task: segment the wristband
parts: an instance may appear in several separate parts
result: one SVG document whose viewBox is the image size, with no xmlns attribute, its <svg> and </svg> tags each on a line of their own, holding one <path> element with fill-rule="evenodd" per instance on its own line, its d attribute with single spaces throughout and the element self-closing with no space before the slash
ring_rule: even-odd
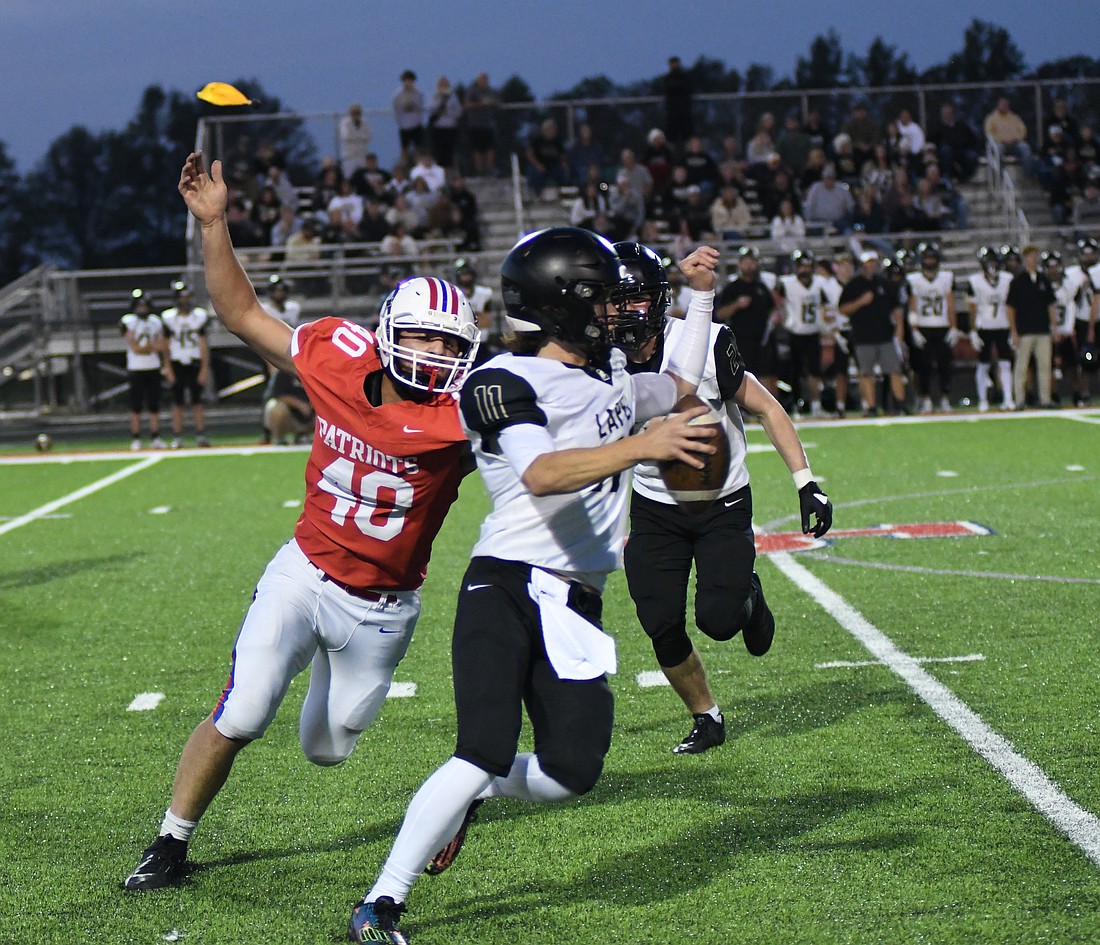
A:
<svg viewBox="0 0 1100 945">
<path fill-rule="evenodd" d="M 792 477 L 797 490 L 801 490 L 806 485 L 815 479 L 809 467 L 805 468 L 793 473 Z"/>
</svg>

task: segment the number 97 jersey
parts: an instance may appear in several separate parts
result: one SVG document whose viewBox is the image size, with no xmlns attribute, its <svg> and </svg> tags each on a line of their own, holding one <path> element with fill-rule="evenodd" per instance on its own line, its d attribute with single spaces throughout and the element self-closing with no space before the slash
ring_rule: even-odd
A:
<svg viewBox="0 0 1100 945">
<path fill-rule="evenodd" d="M 417 589 L 424 580 L 433 540 L 457 495 L 467 443 L 459 420 L 455 399 L 446 393 L 420 402 L 407 400 L 375 406 L 367 398 L 368 377 L 383 370 L 374 335 L 361 327 L 338 318 L 326 318 L 297 327 L 291 340 L 291 354 L 303 386 L 316 412 L 315 436 L 305 472 L 306 488 L 304 507 L 295 529 L 295 539 L 312 563 L 334 579 L 354 589 L 407 590 Z"/>
</svg>

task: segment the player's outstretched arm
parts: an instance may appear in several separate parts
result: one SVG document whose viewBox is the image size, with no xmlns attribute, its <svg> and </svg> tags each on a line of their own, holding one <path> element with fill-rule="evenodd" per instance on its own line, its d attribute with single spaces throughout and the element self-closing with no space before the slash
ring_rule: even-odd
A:
<svg viewBox="0 0 1100 945">
<path fill-rule="evenodd" d="M 682 260 L 679 267 L 687 279 L 692 292 L 685 318 L 685 327 L 679 343 L 671 354 L 666 373 L 675 381 L 677 398 L 696 392 L 704 370 L 709 343 L 714 301 L 715 271 L 719 256 L 718 250 L 708 246 L 701 246 Z"/>
<path fill-rule="evenodd" d="M 235 256 L 226 218 L 228 194 L 220 161 L 214 161 L 208 174 L 205 168 L 202 151 L 189 155 L 182 169 L 178 189 L 189 209 L 200 224 L 203 248 L 205 280 L 215 313 L 228 330 L 239 337 L 266 360 L 280 369 L 297 375 L 289 350 L 292 329 L 282 321 L 271 316 L 260 305 L 251 282 Z"/>
</svg>

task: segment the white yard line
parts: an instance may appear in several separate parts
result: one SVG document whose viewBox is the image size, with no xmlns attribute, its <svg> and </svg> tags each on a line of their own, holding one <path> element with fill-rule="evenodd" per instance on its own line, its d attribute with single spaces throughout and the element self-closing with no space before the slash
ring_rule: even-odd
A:
<svg viewBox="0 0 1100 945">
<path fill-rule="evenodd" d="M 159 462 L 162 457 L 158 455 L 149 457 L 81 488 L 61 498 L 48 503 L 30 512 L 6 522 L 0 525 L 0 536 L 17 528 L 42 518 L 73 502 L 80 500 L 133 474 L 141 471 Z"/>
<path fill-rule="evenodd" d="M 940 663 L 963 662 L 984 661 L 985 657 L 981 654 L 969 654 L 960 656 L 934 657 L 914 657 L 914 661 L 920 664 L 927 663 Z M 816 664 L 814 669 L 847 668 L 854 668 L 885 665 L 876 660 L 868 661 L 834 661 Z"/>
<path fill-rule="evenodd" d="M 816 577 L 787 552 L 770 555 L 769 560 L 800 589 L 812 598 L 879 661 L 895 673 L 976 752 L 1005 777 L 1009 784 L 1096 864 L 1100 866 L 1100 820 L 1068 797 L 1041 769 L 1017 752 L 1011 744 L 945 686 L 925 671 L 915 659 L 902 651 L 885 635 L 845 600 Z"/>
</svg>

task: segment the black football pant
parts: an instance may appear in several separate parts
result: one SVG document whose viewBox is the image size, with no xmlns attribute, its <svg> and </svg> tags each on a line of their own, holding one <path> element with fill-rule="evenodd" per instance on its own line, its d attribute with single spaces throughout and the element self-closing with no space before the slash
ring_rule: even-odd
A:
<svg viewBox="0 0 1100 945">
<path fill-rule="evenodd" d="M 458 729 L 456 756 L 495 776 L 507 776 L 515 757 L 525 706 L 532 725 L 535 751 L 543 772 L 577 794 L 584 794 L 596 784 L 612 739 L 613 697 L 605 676 L 590 680 L 560 680 L 546 655 L 538 607 L 528 591 L 531 565 L 489 557 L 474 557 L 466 571 L 458 599 L 452 648 L 452 657 Z M 570 586 L 569 607 L 599 627 L 603 601 L 598 594 L 576 582 Z"/>
<path fill-rule="evenodd" d="M 692 645 L 685 628 L 688 583 L 693 560 L 696 570 L 695 623 L 702 632 L 716 640 L 729 640 L 743 628 L 752 611 L 752 576 L 755 559 L 751 488 L 747 486 L 718 500 L 703 513 L 692 513 L 676 505 L 656 502 L 634 492 L 631 502 L 631 529 L 625 552 L 626 576 L 639 621 L 651 639 L 659 665 L 666 668 L 679 665 L 691 655 Z"/>
<path fill-rule="evenodd" d="M 938 374 L 941 397 L 949 397 L 952 383 L 953 361 L 953 353 L 946 339 L 948 329 L 940 327 L 918 327 L 926 342 L 924 348 L 919 348 L 914 345 L 910 353 L 911 362 L 916 382 L 917 393 L 922 397 L 932 397 L 931 385 L 933 372 Z"/>
</svg>

